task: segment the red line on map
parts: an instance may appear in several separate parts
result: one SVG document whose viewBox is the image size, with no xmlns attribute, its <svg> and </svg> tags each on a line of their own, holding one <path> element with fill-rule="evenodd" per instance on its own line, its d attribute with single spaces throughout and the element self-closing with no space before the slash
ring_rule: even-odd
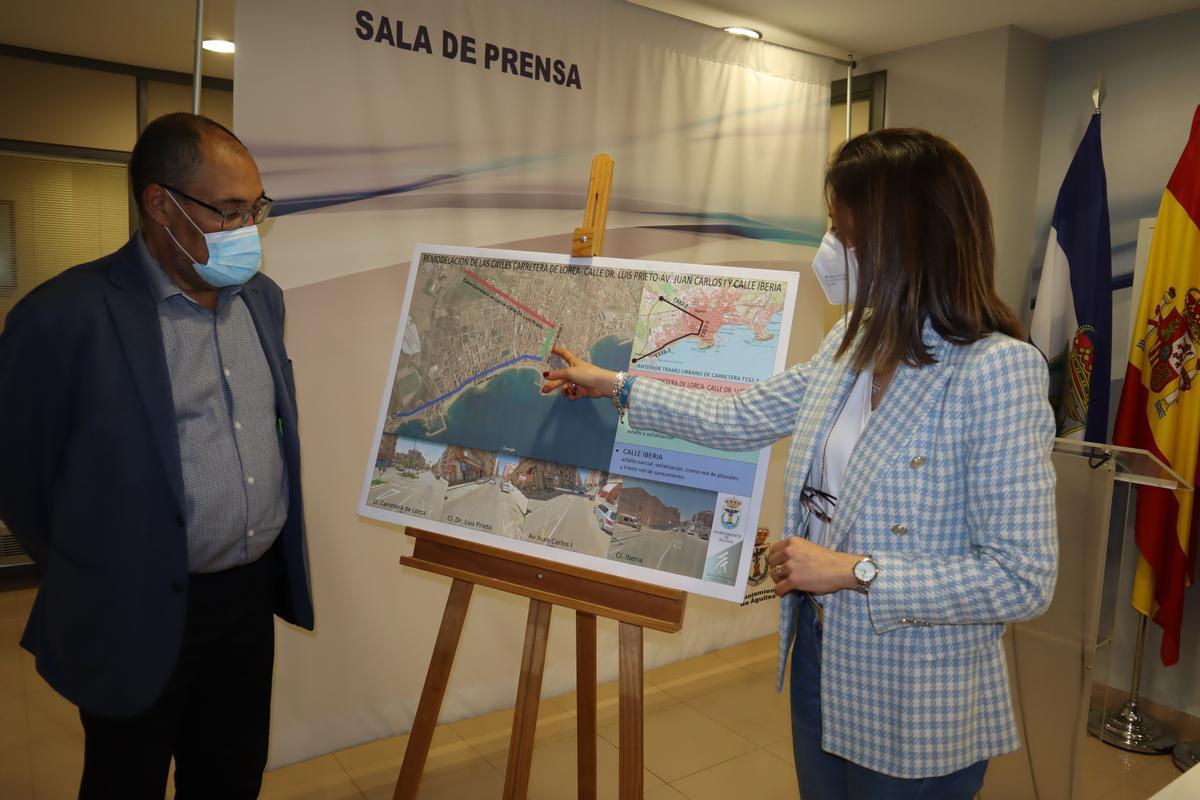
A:
<svg viewBox="0 0 1200 800">
<path fill-rule="evenodd" d="M 539 315 L 531 309 L 501 291 L 496 287 L 469 270 L 464 270 L 465 274 L 473 280 L 493 293 L 550 327 L 555 328 L 555 324 Z"/>
</svg>

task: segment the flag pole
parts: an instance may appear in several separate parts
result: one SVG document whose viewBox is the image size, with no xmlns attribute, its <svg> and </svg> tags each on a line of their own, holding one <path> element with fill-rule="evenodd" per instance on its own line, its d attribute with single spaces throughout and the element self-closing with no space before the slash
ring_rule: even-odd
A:
<svg viewBox="0 0 1200 800">
<path fill-rule="evenodd" d="M 845 142 L 850 140 L 852 132 L 852 90 L 853 71 L 855 64 L 853 54 L 850 53 L 848 62 L 846 66 L 846 109 Z"/>
<path fill-rule="evenodd" d="M 1176 740 L 1165 732 L 1160 724 L 1151 716 L 1143 712 L 1141 707 L 1140 688 L 1147 621 L 1147 617 L 1138 611 L 1138 626 L 1131 680 L 1130 694 L 1120 710 L 1104 717 L 1100 711 L 1090 716 L 1088 730 L 1103 742 L 1128 751 L 1150 754 L 1161 754 L 1170 751 L 1176 744 Z"/>
<path fill-rule="evenodd" d="M 204 0 L 196 0 L 196 14 L 194 56 L 193 89 L 192 114 L 200 114 L 202 79 L 202 59 Z"/>
<path fill-rule="evenodd" d="M 1103 742 L 1128 751 L 1151 754 L 1168 753 L 1176 744 L 1176 739 L 1165 732 L 1159 722 L 1142 710 L 1140 692 L 1147 623 L 1147 616 L 1138 610 L 1138 624 L 1129 695 L 1120 710 L 1105 716 L 1102 708 L 1089 714 L 1088 731 Z M 1099 115 L 1106 95 L 1104 74 L 1101 70 L 1091 94 L 1094 115 Z"/>
</svg>

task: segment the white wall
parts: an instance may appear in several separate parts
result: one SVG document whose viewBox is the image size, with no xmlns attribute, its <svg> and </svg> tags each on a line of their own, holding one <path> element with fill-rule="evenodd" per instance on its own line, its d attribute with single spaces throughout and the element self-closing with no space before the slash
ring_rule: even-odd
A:
<svg viewBox="0 0 1200 800">
<path fill-rule="evenodd" d="M 921 127 L 947 137 L 963 150 L 978 172 L 992 205 L 997 244 L 996 286 L 1001 297 L 1023 316 L 1028 304 L 1029 264 L 1034 247 L 1032 208 L 1036 193 L 1048 42 L 1019 28 L 1006 26 L 873 57 L 860 64 L 861 71 L 887 70 L 886 124 L 890 127 Z"/>
</svg>

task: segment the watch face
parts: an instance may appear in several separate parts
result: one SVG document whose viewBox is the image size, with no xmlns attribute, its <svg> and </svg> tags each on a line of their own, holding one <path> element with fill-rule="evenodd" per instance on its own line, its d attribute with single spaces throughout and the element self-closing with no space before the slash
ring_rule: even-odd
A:
<svg viewBox="0 0 1200 800">
<path fill-rule="evenodd" d="M 865 559 L 855 564 L 853 572 L 856 578 L 863 583 L 869 583 L 876 577 L 878 570 L 873 561 Z"/>
</svg>

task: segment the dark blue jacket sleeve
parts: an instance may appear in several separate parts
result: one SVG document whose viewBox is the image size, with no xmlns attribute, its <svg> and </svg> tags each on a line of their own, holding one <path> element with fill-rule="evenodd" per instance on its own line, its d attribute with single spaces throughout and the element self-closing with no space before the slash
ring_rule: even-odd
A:
<svg viewBox="0 0 1200 800">
<path fill-rule="evenodd" d="M 40 564 L 45 565 L 50 543 L 51 490 L 69 429 L 71 399 L 69 357 L 52 320 L 23 302 L 9 312 L 0 341 L 0 455 L 0 517 L 28 553 Z"/>
</svg>

